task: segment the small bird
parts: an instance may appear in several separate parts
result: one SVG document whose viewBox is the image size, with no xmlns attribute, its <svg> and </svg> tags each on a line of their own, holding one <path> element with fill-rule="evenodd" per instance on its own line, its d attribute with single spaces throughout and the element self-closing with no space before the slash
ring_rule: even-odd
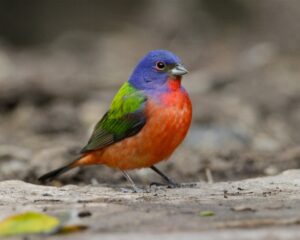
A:
<svg viewBox="0 0 300 240">
<path fill-rule="evenodd" d="M 155 165 L 161 161 L 167 159 L 184 139 L 190 126 L 192 117 L 192 105 L 187 92 L 181 84 L 182 76 L 188 72 L 176 55 L 169 51 L 165 50 L 154 50 L 145 55 L 137 65 L 134 70 L 128 81 L 124 83 L 115 96 L 108 110 L 96 125 L 92 134 L 87 144 L 80 152 L 81 155 L 74 161 L 67 165 L 50 172 L 40 177 L 39 180 L 43 182 L 52 179 L 65 172 L 76 167 L 87 165 L 103 164 L 113 168 L 121 170 L 126 178 L 131 184 L 136 192 L 138 189 L 126 171 L 130 170 L 144 168 L 150 168 L 166 180 L 169 185 L 176 186 L 174 182 L 159 170 Z"/>
</svg>

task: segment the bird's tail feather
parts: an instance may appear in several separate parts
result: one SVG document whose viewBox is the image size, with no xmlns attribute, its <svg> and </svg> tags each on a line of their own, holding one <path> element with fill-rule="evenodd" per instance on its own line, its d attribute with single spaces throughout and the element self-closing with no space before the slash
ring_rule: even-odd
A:
<svg viewBox="0 0 300 240">
<path fill-rule="evenodd" d="M 62 174 L 72 169 L 77 166 L 78 159 L 69 164 L 54 170 L 47 173 L 38 178 L 39 181 L 42 182 L 50 181 Z"/>
</svg>

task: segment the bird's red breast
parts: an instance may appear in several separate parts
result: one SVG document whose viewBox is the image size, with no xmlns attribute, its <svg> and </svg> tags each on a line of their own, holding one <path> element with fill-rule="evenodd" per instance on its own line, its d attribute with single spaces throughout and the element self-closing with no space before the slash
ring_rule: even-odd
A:
<svg viewBox="0 0 300 240">
<path fill-rule="evenodd" d="M 111 145 L 103 149 L 91 152 L 82 158 L 78 163 L 78 165 L 94 164 L 104 164 L 114 168 L 125 170 L 140 168 L 149 167 L 169 157 L 182 141 L 186 135 L 191 123 L 192 113 L 192 106 L 188 94 L 181 88 L 180 79 L 169 79 L 168 84 L 169 90 L 160 95 L 159 101 L 156 101 L 149 99 L 146 104 L 146 110 L 147 122 L 143 128 L 138 134 Z"/>
</svg>

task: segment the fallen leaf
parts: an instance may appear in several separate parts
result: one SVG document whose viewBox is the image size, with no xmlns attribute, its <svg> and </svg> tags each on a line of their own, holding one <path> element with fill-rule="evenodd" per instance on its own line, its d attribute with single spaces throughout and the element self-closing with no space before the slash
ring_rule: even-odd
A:
<svg viewBox="0 0 300 240">
<path fill-rule="evenodd" d="M 59 219 L 55 218 L 55 217 L 40 213 L 34 212 L 28 212 L 20 214 L 11 216 L 7 218 L 0 222 L 0 236 L 9 236 L 25 234 L 50 233 L 55 231 L 59 227 L 60 223 Z"/>
<path fill-rule="evenodd" d="M 63 215 L 59 218 L 45 214 L 36 212 L 27 212 L 20 214 L 11 216 L 7 218 L 0 222 L 0 236 L 14 236 L 19 235 L 42 234 L 62 234 L 71 233 L 84 230 L 88 227 L 84 225 L 65 225 L 65 223 L 70 221 L 70 216 L 67 217 Z"/>
<path fill-rule="evenodd" d="M 213 216 L 216 214 L 212 211 L 211 211 L 207 210 L 209 211 L 204 211 L 200 212 L 200 216 L 203 217 L 208 217 Z"/>
</svg>

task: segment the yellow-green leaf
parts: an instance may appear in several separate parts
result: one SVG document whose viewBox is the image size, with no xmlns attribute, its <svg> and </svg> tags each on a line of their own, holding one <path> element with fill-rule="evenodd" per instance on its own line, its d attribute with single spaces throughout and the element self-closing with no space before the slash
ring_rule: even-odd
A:
<svg viewBox="0 0 300 240">
<path fill-rule="evenodd" d="M 207 210 L 209 211 L 204 211 L 200 212 L 200 216 L 205 217 L 213 216 L 216 214 L 212 211 Z"/>
<path fill-rule="evenodd" d="M 50 233 L 56 231 L 60 224 L 60 221 L 55 217 L 40 213 L 34 212 L 28 212 L 20 214 L 11 216 L 7 218 L 0 222 L 0 236 L 7 236 L 20 235 L 29 234 L 46 233 Z"/>
</svg>

